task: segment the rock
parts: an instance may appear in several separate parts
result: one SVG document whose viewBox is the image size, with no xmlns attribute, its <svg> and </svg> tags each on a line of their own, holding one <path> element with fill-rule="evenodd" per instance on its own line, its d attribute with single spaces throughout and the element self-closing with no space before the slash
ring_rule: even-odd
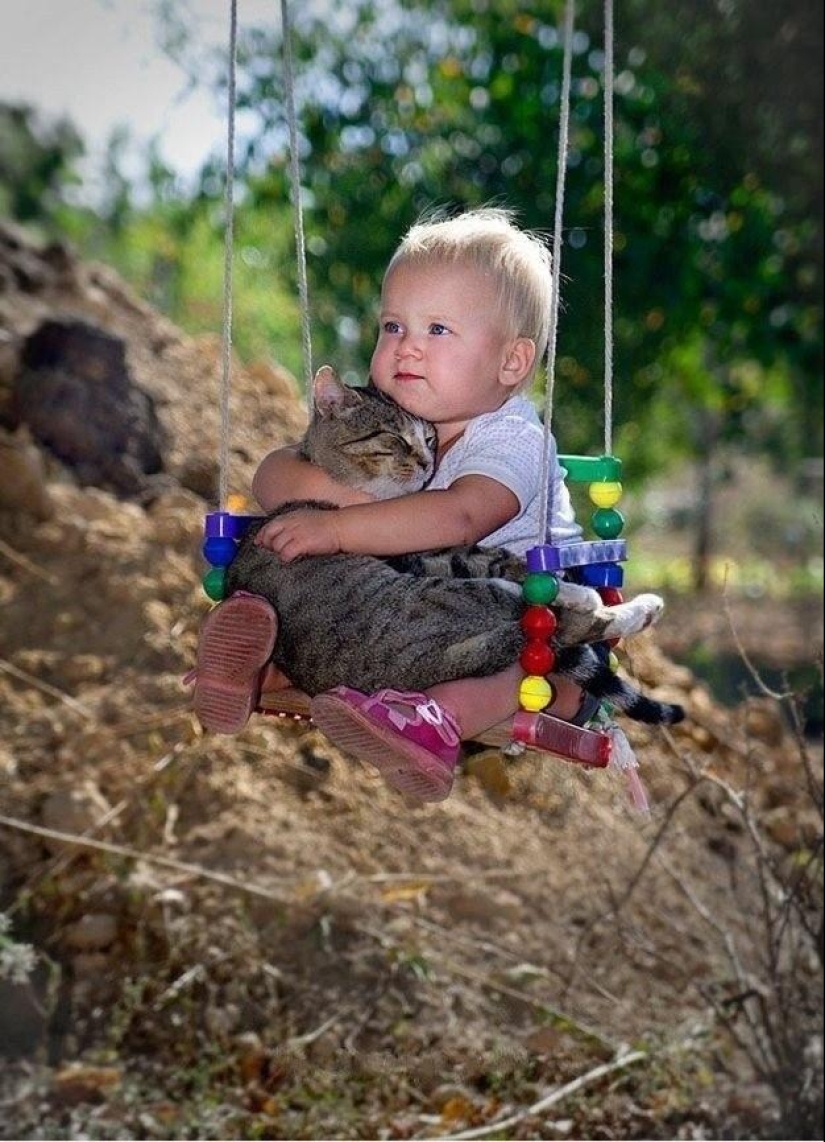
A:
<svg viewBox="0 0 825 1142">
<path fill-rule="evenodd" d="M 73 685 L 85 682 L 98 682 L 106 676 L 108 667 L 106 661 L 98 655 L 84 653 L 71 656 L 64 661 L 60 669 L 60 674 L 64 682 Z"/>
<path fill-rule="evenodd" d="M 511 924 L 517 923 L 523 918 L 523 905 L 516 895 L 503 889 L 484 891 L 467 886 L 452 890 L 448 889 L 437 891 L 434 895 L 447 910 L 453 919 L 488 924 L 495 921 L 500 921 Z"/>
<path fill-rule="evenodd" d="M 65 1067 L 55 1073 L 52 1078 L 52 1096 L 59 1105 L 69 1106 L 78 1105 L 84 1102 L 101 1102 L 119 1086 L 122 1080 L 122 1071 L 116 1067 L 95 1066 L 74 1064 Z"/>
<path fill-rule="evenodd" d="M 73 973 L 76 980 L 87 979 L 85 980 L 99 979 L 110 963 L 109 957 L 105 954 L 98 952 L 81 952 L 73 957 L 72 962 Z"/>
<path fill-rule="evenodd" d="M 136 385 L 127 367 L 125 342 L 79 319 L 48 319 L 26 339 L 20 357 L 20 368 L 13 382 L 11 410 L 15 424 L 26 424 L 36 439 L 77 472 L 81 482 L 111 488 L 120 493 L 135 494 L 147 487 L 146 477 L 163 469 L 164 435 L 151 396 Z"/>
<path fill-rule="evenodd" d="M 75 950 L 83 952 L 98 951 L 108 947 L 115 941 L 118 931 L 118 923 L 115 917 L 107 913 L 87 913 L 67 929 L 65 937 L 66 943 Z"/>
<path fill-rule="evenodd" d="M 203 542 L 204 512 L 204 503 L 190 491 L 179 489 L 161 495 L 152 504 L 148 513 L 153 525 L 155 542 L 179 548 L 188 552 L 196 549 Z"/>
<path fill-rule="evenodd" d="M 46 473 L 42 455 L 32 441 L 26 428 L 11 433 L 0 427 L 0 507 L 31 515 L 40 520 L 49 519 L 54 513 L 54 505 L 46 484 Z"/>
<path fill-rule="evenodd" d="M 21 984 L 0 978 L 0 1055 L 10 1058 L 20 1057 L 34 1053 L 39 1047 L 45 1035 L 47 1020 L 47 1014 L 31 980 Z"/>
<path fill-rule="evenodd" d="M 80 835 L 92 828 L 103 815 L 109 811 L 111 807 L 96 787 L 90 783 L 82 788 L 57 790 L 46 798 L 41 809 L 42 822 L 45 827 L 59 832 Z M 47 839 L 45 843 L 52 853 L 63 851 L 66 846 L 58 840 Z"/>
<path fill-rule="evenodd" d="M 750 697 L 744 705 L 745 725 L 745 732 L 750 739 L 759 741 L 768 746 L 776 747 L 781 745 L 787 734 L 787 729 L 782 716 L 781 708 L 777 702 L 769 698 Z"/>
<path fill-rule="evenodd" d="M 182 486 L 202 499 L 213 501 L 217 499 L 217 491 L 219 484 L 219 473 L 217 461 L 212 457 L 199 457 L 195 456 L 185 460 L 179 474 L 179 479 Z"/>
<path fill-rule="evenodd" d="M 513 793 L 513 786 L 509 773 L 507 762 L 500 750 L 487 750 L 471 755 L 467 759 L 465 765 L 465 772 L 478 780 L 485 792 L 494 803 L 501 804 Z"/>
</svg>

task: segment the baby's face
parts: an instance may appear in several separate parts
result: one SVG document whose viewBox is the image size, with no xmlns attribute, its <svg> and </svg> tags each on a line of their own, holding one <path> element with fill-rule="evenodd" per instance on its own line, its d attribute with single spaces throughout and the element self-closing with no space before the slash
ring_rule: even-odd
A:
<svg viewBox="0 0 825 1142">
<path fill-rule="evenodd" d="M 513 391 L 513 384 L 504 368 L 512 341 L 505 330 L 494 280 L 473 265 L 438 263 L 415 265 L 401 263 L 384 279 L 378 337 L 371 364 L 373 384 L 408 411 L 434 422 L 441 444 L 459 434 L 471 419 L 499 408 Z"/>
</svg>

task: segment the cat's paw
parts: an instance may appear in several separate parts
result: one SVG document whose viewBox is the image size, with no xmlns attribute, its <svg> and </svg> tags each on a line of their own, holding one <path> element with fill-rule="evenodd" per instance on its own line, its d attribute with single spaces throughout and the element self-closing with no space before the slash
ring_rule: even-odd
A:
<svg viewBox="0 0 825 1142">
<path fill-rule="evenodd" d="M 601 610 L 603 606 L 601 598 L 595 589 L 561 579 L 557 596 L 552 605 L 557 608 L 583 615 L 594 615 Z"/>
<path fill-rule="evenodd" d="M 604 632 L 604 638 L 626 638 L 639 633 L 657 622 L 664 608 L 664 601 L 660 596 L 650 593 L 644 593 L 627 602 L 605 609 L 605 615 L 610 617 Z"/>
<path fill-rule="evenodd" d="M 639 615 L 643 624 L 638 629 L 643 630 L 657 622 L 663 612 L 665 604 L 662 597 L 652 593 L 643 593 L 632 600 L 630 604 Z"/>
</svg>

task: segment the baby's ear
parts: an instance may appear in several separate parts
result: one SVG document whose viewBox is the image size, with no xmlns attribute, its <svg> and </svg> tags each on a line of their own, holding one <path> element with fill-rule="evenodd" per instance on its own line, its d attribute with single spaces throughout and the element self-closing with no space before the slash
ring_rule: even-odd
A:
<svg viewBox="0 0 825 1142">
<path fill-rule="evenodd" d="M 313 383 L 313 400 L 316 411 L 322 416 L 339 411 L 357 402 L 357 397 L 353 397 L 353 390 L 342 382 L 332 366 L 325 365 L 318 369 L 315 375 Z"/>
<path fill-rule="evenodd" d="M 508 388 L 517 388 L 528 376 L 535 360 L 536 352 L 535 342 L 531 339 L 519 336 L 508 348 L 506 358 L 502 364 L 499 377 L 500 382 Z"/>
</svg>

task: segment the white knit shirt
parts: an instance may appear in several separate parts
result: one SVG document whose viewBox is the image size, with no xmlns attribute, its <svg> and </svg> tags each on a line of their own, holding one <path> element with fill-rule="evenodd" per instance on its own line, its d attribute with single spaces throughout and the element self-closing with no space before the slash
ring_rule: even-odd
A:
<svg viewBox="0 0 825 1142">
<path fill-rule="evenodd" d="M 555 441 L 551 439 L 549 511 L 552 525 L 549 534 L 545 536 L 545 521 L 539 518 L 543 469 L 544 430 L 534 406 L 522 396 L 513 396 L 496 411 L 478 416 L 468 424 L 463 434 L 446 452 L 427 490 L 445 489 L 462 476 L 481 475 L 494 479 L 509 489 L 518 498 L 519 512 L 502 527 L 480 541 L 481 546 L 499 546 L 523 556 L 530 547 L 547 542 L 561 544 L 579 541 L 583 533 L 575 518 L 563 474 L 558 462 Z"/>
</svg>

